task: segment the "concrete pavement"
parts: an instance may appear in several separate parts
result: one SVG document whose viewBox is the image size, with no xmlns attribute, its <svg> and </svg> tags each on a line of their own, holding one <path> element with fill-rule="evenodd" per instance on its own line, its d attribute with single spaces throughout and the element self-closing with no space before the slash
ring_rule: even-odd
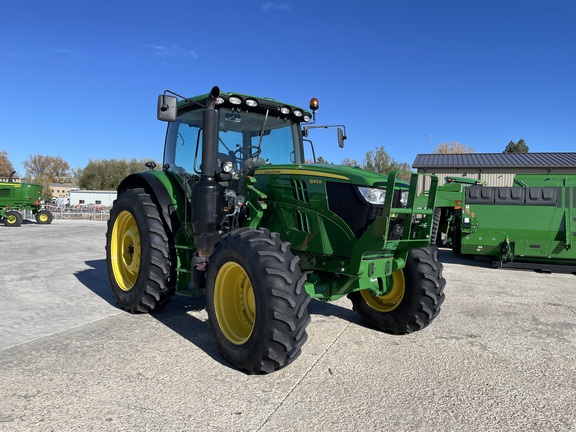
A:
<svg viewBox="0 0 576 432">
<path fill-rule="evenodd" d="M 527 271 L 495 270 L 480 262 L 454 258 L 450 252 L 441 249 L 447 297 L 437 320 L 424 330 L 407 336 L 390 336 L 365 327 L 346 298 L 333 303 L 310 302 L 312 318 L 302 355 L 290 366 L 268 376 L 247 376 L 222 361 L 213 343 L 201 299 L 176 298 L 168 307 L 154 315 L 131 315 L 116 308 L 108 286 L 104 250 L 105 222 L 55 221 L 50 225 L 27 223 L 18 228 L 0 228 L 0 431 L 189 431 L 407 431 L 576 430 L 576 276 L 564 274 L 541 274 Z"/>
</svg>

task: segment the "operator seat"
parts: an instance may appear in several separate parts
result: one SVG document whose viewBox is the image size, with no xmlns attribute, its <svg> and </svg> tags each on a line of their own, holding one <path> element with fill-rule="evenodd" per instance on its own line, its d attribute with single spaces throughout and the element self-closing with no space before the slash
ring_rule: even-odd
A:
<svg viewBox="0 0 576 432">
<path fill-rule="evenodd" d="M 259 157 L 255 157 L 253 158 L 249 158 L 243 161 L 242 164 L 241 169 L 242 173 L 250 175 L 253 175 L 255 169 L 259 167 L 268 163 L 265 159 Z"/>
</svg>

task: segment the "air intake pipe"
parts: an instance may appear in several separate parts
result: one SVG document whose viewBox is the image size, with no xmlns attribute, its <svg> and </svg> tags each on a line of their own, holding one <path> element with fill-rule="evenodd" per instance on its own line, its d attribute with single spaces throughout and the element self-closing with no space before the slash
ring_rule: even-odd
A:
<svg viewBox="0 0 576 432">
<path fill-rule="evenodd" d="M 215 244 L 221 239 L 218 227 L 223 217 L 223 202 L 224 188 L 215 181 L 218 144 L 218 112 L 215 108 L 216 100 L 220 93 L 220 89 L 216 85 L 210 92 L 206 100 L 203 117 L 202 163 L 200 180 L 192 188 L 192 224 L 194 232 L 194 242 L 198 258 L 208 257 L 212 254 Z"/>
</svg>

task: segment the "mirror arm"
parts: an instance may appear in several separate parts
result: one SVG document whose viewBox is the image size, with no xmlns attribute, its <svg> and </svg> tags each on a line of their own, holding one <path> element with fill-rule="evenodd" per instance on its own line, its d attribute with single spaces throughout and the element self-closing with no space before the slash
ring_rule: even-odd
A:
<svg viewBox="0 0 576 432">
<path fill-rule="evenodd" d="M 308 129 L 325 129 L 334 127 L 337 128 L 338 134 L 338 141 L 339 147 L 343 148 L 344 142 L 347 138 L 346 128 L 345 125 L 339 124 L 333 125 L 307 125 L 303 126 L 302 131 L 303 136 L 308 137 Z"/>
</svg>

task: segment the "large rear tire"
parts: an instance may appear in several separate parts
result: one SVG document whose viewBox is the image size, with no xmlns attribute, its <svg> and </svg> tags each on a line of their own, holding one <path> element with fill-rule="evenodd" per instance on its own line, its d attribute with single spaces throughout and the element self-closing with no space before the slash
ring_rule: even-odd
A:
<svg viewBox="0 0 576 432">
<path fill-rule="evenodd" d="M 217 246 L 209 262 L 206 287 L 206 307 L 215 341 L 223 357 L 238 368 L 250 374 L 269 373 L 286 366 L 299 356 L 303 345 L 307 339 L 306 327 L 311 320 L 307 308 L 310 298 L 304 288 L 305 278 L 299 267 L 299 257 L 293 255 L 287 242 L 282 242 L 277 233 L 271 233 L 265 229 L 258 230 L 247 228 L 242 228 L 227 234 Z"/>
<path fill-rule="evenodd" d="M 144 313 L 158 310 L 169 302 L 175 291 L 176 276 L 175 271 L 175 252 L 170 238 L 167 234 L 156 206 L 145 189 L 130 189 L 119 196 L 112 208 L 106 236 L 106 254 L 109 279 L 113 295 L 120 306 L 132 313 Z"/>
<path fill-rule="evenodd" d="M 21 225 L 23 221 L 23 216 L 20 212 L 16 211 L 8 211 L 6 212 L 6 216 L 4 219 L 4 225 L 7 226 L 13 227 L 17 227 Z"/>
<path fill-rule="evenodd" d="M 446 281 L 442 276 L 442 264 L 438 261 L 436 248 L 429 248 L 414 249 L 410 251 L 404 269 L 395 271 L 390 277 L 388 292 L 381 296 L 375 296 L 371 290 L 364 290 L 351 293 L 348 296 L 352 302 L 354 310 L 370 325 L 384 332 L 394 334 L 407 334 L 424 328 L 429 325 L 440 312 L 440 308 L 445 298 L 444 289 Z"/>
</svg>

